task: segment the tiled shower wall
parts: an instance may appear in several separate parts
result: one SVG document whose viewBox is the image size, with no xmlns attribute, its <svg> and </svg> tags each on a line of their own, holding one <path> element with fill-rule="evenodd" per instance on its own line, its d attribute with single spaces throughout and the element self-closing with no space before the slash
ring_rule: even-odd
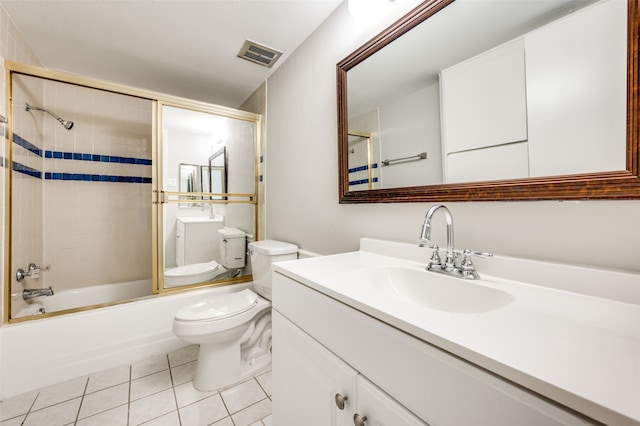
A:
<svg viewBox="0 0 640 426">
<path fill-rule="evenodd" d="M 152 266 L 151 251 L 151 101 L 63 83 L 46 81 L 40 97 L 30 87 L 40 79 L 18 75 L 14 89 L 14 143 L 15 151 L 23 151 L 27 168 L 21 174 L 20 184 L 35 185 L 32 181 L 40 182 L 42 207 L 38 209 L 28 204 L 17 206 L 26 210 L 15 210 L 13 216 L 23 218 L 24 227 L 43 227 L 40 244 L 43 249 L 42 256 L 30 246 L 14 246 L 12 268 L 24 267 L 30 262 L 52 266 L 37 279 L 28 278 L 20 284 L 14 281 L 14 286 L 45 287 L 52 285 L 56 291 L 103 284 L 149 278 Z M 67 130 L 53 118 L 40 111 L 24 111 L 24 102 L 45 108 L 74 123 L 73 129 Z M 12 193 L 17 194 L 24 189 L 15 184 Z M 19 146 L 37 145 L 29 150 Z"/>
<path fill-rule="evenodd" d="M 19 62 L 32 65 L 40 65 L 40 62 L 10 19 L 5 9 L 0 4 L 0 114 L 6 117 L 8 115 L 7 96 L 5 84 L 4 61 L 7 60 Z M 0 212 L 0 236 L 4 242 L 5 234 L 5 218 L 8 211 L 8 207 L 5 202 L 6 197 L 5 190 L 5 179 L 9 171 L 6 167 L 7 139 L 8 135 L 4 125 L 0 124 L 0 143 L 2 150 L 0 168 L 0 201 L 1 205 Z M 0 244 L 0 276 L 4 277 L 5 273 L 4 256 L 4 244 Z M 4 307 L 4 291 L 0 291 L 0 315 Z"/>
</svg>

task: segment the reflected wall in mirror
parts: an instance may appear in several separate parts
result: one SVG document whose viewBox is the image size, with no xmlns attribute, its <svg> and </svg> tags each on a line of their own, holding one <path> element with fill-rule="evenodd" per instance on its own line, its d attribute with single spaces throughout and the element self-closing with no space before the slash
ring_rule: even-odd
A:
<svg viewBox="0 0 640 426">
<path fill-rule="evenodd" d="M 638 13 L 636 1 L 608 0 L 508 1 L 428 0 L 338 64 L 339 160 L 339 182 L 340 202 L 447 201 L 612 198 L 640 198 L 638 174 L 638 70 L 637 57 Z M 364 155 L 364 143 L 352 135 L 369 134 L 369 156 Z"/>
<path fill-rule="evenodd" d="M 194 193 L 203 192 L 202 183 L 201 172 L 201 166 L 190 164 L 179 164 L 179 192 Z M 190 200 L 195 200 L 192 202 L 184 202 L 179 204 L 180 208 L 198 207 L 197 196 L 188 196 Z"/>
<path fill-rule="evenodd" d="M 227 160 L 226 147 L 222 147 L 222 148 L 209 157 L 208 164 L 206 171 L 208 184 L 208 188 L 207 190 L 213 193 L 227 193 Z M 210 199 L 225 199 L 225 196 L 214 196 Z"/>
<path fill-rule="evenodd" d="M 246 243 L 256 235 L 256 164 L 257 122 L 208 112 L 162 105 L 162 184 L 163 190 L 168 196 L 168 202 L 164 204 L 162 217 L 164 245 L 162 288 L 169 289 L 208 282 L 223 281 L 252 274 L 246 260 Z"/>
</svg>

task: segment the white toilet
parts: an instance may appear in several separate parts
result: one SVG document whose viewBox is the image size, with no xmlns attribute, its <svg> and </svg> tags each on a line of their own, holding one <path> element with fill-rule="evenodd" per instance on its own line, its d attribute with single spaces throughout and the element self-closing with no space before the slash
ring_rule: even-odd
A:
<svg viewBox="0 0 640 426">
<path fill-rule="evenodd" d="M 178 310 L 174 319 L 173 330 L 178 337 L 189 343 L 200 345 L 199 353 L 193 383 L 195 388 L 202 391 L 213 391 L 229 386 L 255 374 L 271 364 L 271 263 L 278 261 L 297 259 L 298 247 L 292 244 L 271 240 L 264 240 L 249 243 L 254 281 L 253 285 L 256 292 L 248 289 L 201 301 Z"/>
<path fill-rule="evenodd" d="M 246 263 L 246 233 L 238 229 L 225 227 L 217 230 L 220 254 L 222 266 L 215 259 L 207 262 L 184 265 L 166 270 L 164 276 L 164 288 L 171 288 L 186 285 L 205 282 L 226 277 L 234 276 Z"/>
</svg>

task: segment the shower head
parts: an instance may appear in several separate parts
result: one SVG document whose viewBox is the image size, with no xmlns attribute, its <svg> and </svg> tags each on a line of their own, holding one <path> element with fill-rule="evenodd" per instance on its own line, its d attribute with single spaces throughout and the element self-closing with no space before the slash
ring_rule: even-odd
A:
<svg viewBox="0 0 640 426">
<path fill-rule="evenodd" d="M 43 108 L 30 105 L 27 103 L 25 103 L 25 109 L 27 112 L 33 109 L 33 110 L 37 110 L 42 111 L 47 113 L 53 117 L 65 127 L 65 129 L 70 130 L 74 125 L 75 124 L 71 121 L 63 120 L 62 118 L 48 110 Z"/>
</svg>

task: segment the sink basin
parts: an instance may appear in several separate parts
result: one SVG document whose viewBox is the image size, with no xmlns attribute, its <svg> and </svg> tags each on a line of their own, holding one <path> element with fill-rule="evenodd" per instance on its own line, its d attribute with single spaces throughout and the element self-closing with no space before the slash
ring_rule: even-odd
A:
<svg viewBox="0 0 640 426">
<path fill-rule="evenodd" d="M 461 313 L 479 313 L 494 310 L 506 305 L 513 300 L 513 296 L 503 291 L 482 285 L 477 281 L 467 280 L 427 271 L 419 268 L 399 267 L 388 267 L 384 266 L 366 269 L 352 273 L 349 280 L 353 286 L 367 293 L 375 292 L 384 299 L 391 299 L 409 304 L 442 311 Z"/>
</svg>

